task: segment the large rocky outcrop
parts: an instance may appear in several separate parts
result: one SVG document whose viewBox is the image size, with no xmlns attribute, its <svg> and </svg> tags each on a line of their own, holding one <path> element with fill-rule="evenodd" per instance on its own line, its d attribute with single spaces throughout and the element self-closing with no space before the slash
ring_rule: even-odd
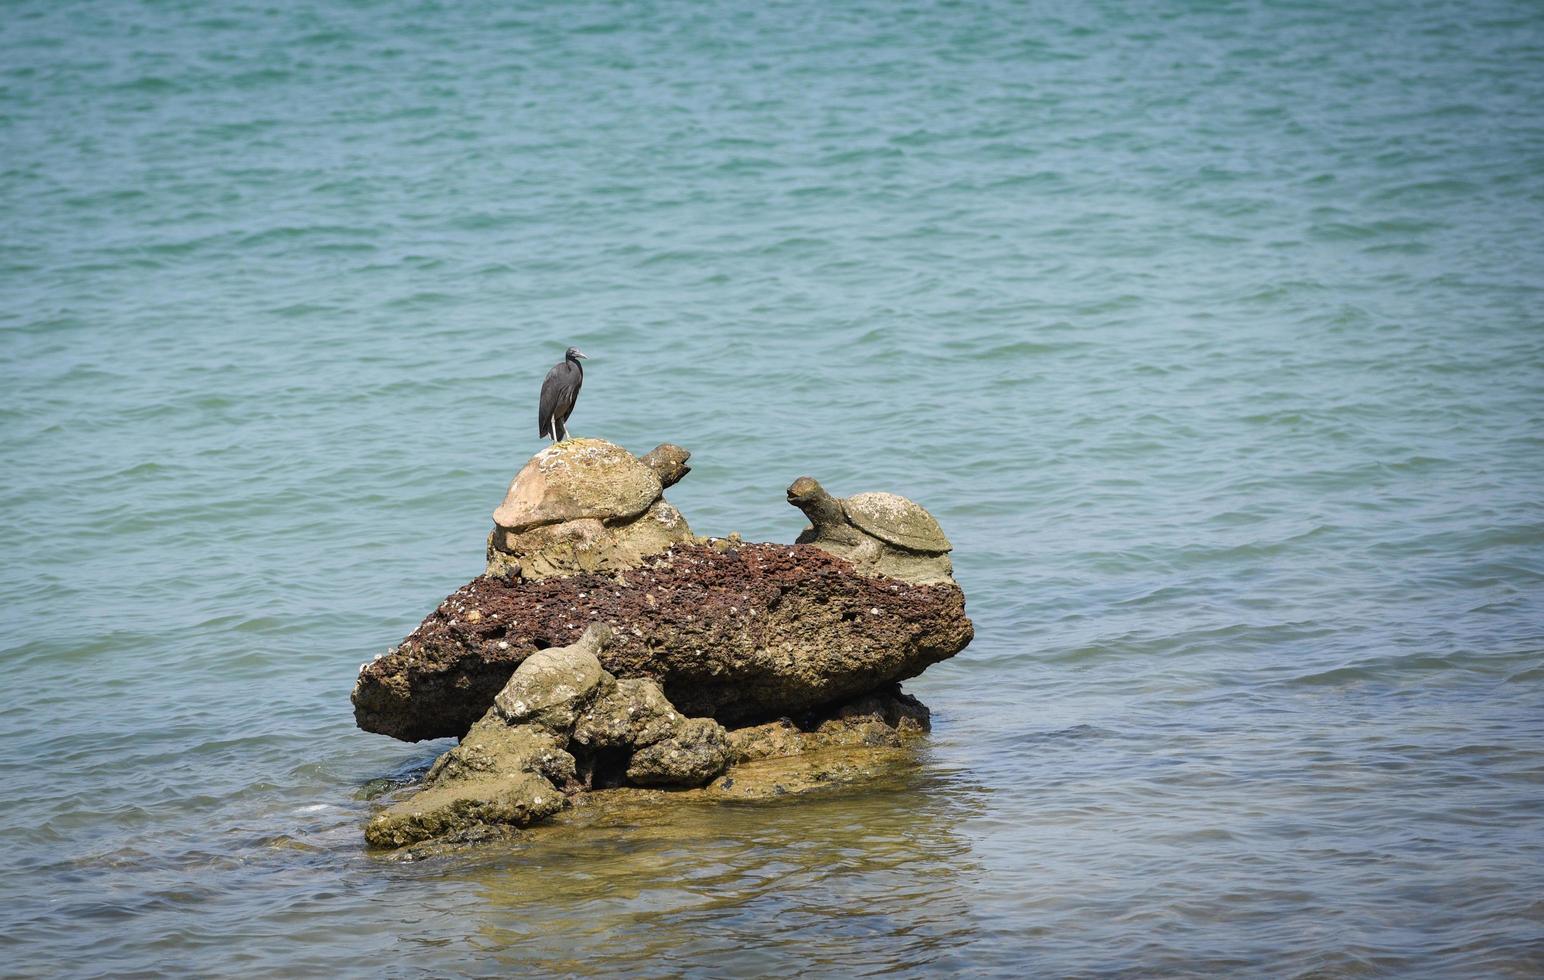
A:
<svg viewBox="0 0 1544 980">
<path fill-rule="evenodd" d="M 612 634 L 606 626 L 592 626 L 572 645 L 543 651 L 525 660 L 459 744 L 435 760 L 419 790 L 378 813 L 365 829 L 368 843 L 392 849 L 432 841 L 461 840 L 490 828 L 505 830 L 527 826 L 565 809 L 578 792 L 609 788 L 694 788 L 712 782 L 731 766 L 837 747 L 892 747 L 927 728 L 927 709 L 896 691 L 876 693 L 833 711 L 729 731 L 712 719 L 682 716 L 650 679 L 617 679 L 601 667 L 598 655 Z M 779 795 L 788 791 L 782 783 L 771 783 L 763 795 Z M 740 787 L 744 799 L 754 783 Z"/>
<path fill-rule="evenodd" d="M 959 587 L 953 584 L 920 585 L 858 574 L 849 563 L 813 546 L 758 544 L 722 549 L 709 545 L 682 545 L 615 576 L 577 575 L 532 581 L 479 577 L 450 596 L 396 649 L 362 668 L 353 695 L 356 721 L 362 729 L 410 741 L 461 735 L 485 712 L 518 666 L 539 649 L 571 643 L 592 623 L 608 624 L 616 634 L 600 660 L 614 676 L 654 679 L 680 711 L 729 723 L 767 720 L 846 700 L 913 676 L 960 651 L 974 635 Z"/>
<path fill-rule="evenodd" d="M 928 709 L 899 691 L 899 682 L 960 651 L 974 635 L 947 556 L 950 544 L 933 517 L 912 501 L 879 492 L 833 499 L 810 478 L 798 479 L 787 495 L 813 522 L 796 545 L 696 538 L 662 493 L 689 472 L 687 451 L 666 443 L 640 458 L 602 440 L 576 439 L 547 447 L 520 471 L 494 516 L 486 572 L 448 597 L 397 647 L 362 667 L 352 695 L 359 727 L 405 740 L 459 736 L 461 743 L 438 759 L 416 793 L 384 809 L 365 832 L 376 847 L 433 848 L 496 838 L 611 792 L 662 800 L 661 791 L 730 800 L 819 790 L 894 768 L 904 741 L 928 729 Z"/>
</svg>

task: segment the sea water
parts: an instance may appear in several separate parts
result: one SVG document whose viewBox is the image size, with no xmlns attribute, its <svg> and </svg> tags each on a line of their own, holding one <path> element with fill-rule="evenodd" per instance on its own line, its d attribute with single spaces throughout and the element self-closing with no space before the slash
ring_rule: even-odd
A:
<svg viewBox="0 0 1544 980">
<path fill-rule="evenodd" d="M 0 17 L 0 821 L 0 963 L 12 975 L 179 973 L 246 975 L 1080 973 L 1537 975 L 1544 964 L 1544 17 L 1535 2 L 849 3 L 22 3 Z M 451 743 L 404 744 L 354 729 L 348 697 L 356 671 L 480 569 L 490 510 L 534 450 L 540 378 L 571 343 L 593 356 L 571 428 L 642 452 L 667 439 L 692 449 L 694 472 L 669 494 L 698 532 L 789 541 L 804 523 L 782 490 L 805 473 L 839 494 L 882 488 L 922 501 L 946 528 L 977 633 L 965 652 L 908 685 L 934 709 L 935 729 L 904 781 L 786 805 L 682 810 L 679 820 L 402 864 L 363 849 L 374 780 L 411 777 Z"/>
</svg>

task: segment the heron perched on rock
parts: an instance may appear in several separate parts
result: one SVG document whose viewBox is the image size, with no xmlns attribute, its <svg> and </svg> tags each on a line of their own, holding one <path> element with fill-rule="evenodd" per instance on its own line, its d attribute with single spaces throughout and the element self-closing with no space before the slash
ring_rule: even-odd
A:
<svg viewBox="0 0 1544 980">
<path fill-rule="evenodd" d="M 566 349 L 565 358 L 548 372 L 541 388 L 539 404 L 539 436 L 552 438 L 555 443 L 569 438 L 566 422 L 573 409 L 583 382 L 583 370 L 579 360 L 588 358 L 577 347 L 570 347 Z"/>
</svg>

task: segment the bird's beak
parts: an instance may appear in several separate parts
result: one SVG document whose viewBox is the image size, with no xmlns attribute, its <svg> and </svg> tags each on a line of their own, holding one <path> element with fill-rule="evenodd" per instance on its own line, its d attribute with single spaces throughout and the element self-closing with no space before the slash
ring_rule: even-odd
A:
<svg viewBox="0 0 1544 980">
<path fill-rule="evenodd" d="M 575 357 L 581 359 L 589 359 L 588 356 L 581 351 L 575 350 L 574 354 Z"/>
</svg>

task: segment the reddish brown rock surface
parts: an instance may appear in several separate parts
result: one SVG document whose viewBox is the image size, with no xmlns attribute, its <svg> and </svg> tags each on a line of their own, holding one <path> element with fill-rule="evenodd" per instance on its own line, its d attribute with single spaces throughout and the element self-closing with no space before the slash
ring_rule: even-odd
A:
<svg viewBox="0 0 1544 980">
<path fill-rule="evenodd" d="M 846 561 L 809 545 L 756 544 L 725 550 L 706 545 L 684 545 L 618 576 L 584 575 L 529 581 L 479 577 L 448 597 L 397 649 L 363 668 L 353 693 L 356 721 L 365 730 L 410 740 L 463 735 L 483 715 L 520 663 L 535 650 L 572 644 L 592 622 L 610 625 L 615 635 L 600 659 L 616 677 L 653 677 L 679 711 L 732 724 L 769 720 L 864 695 L 888 683 L 911 677 L 960 651 L 974 635 L 959 587 L 951 583 L 921 585 L 857 574 Z"/>
</svg>

